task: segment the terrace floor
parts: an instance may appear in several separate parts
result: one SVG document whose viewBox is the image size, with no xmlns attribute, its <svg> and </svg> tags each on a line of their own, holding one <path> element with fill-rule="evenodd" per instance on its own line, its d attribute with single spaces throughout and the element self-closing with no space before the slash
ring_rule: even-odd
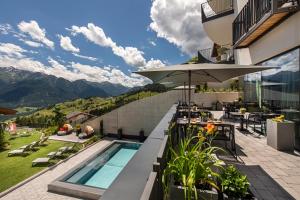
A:
<svg viewBox="0 0 300 200">
<path fill-rule="evenodd" d="M 300 156 L 295 153 L 290 153 L 278 151 L 267 145 L 266 137 L 254 133 L 248 134 L 244 134 L 236 130 L 236 139 L 238 159 L 241 163 L 246 164 L 239 166 L 240 170 L 247 174 L 248 178 L 253 184 L 255 193 L 261 198 L 258 199 L 300 199 Z"/>
<path fill-rule="evenodd" d="M 108 140 L 103 140 L 88 148 L 60 164 L 32 180 L 28 182 L 16 189 L 1 198 L 1 200 L 29 200 L 27 199 L 36 200 L 54 200 L 58 199 L 65 200 L 72 200 L 77 198 L 70 197 L 47 192 L 47 188 L 48 184 L 57 178 L 65 173 L 79 163 L 101 149 L 103 149 L 112 142 Z"/>
</svg>

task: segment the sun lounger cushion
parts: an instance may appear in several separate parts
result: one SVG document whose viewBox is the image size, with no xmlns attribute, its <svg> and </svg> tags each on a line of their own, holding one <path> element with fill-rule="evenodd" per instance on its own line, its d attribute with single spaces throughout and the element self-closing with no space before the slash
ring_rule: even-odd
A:
<svg viewBox="0 0 300 200">
<path fill-rule="evenodd" d="M 36 165 L 37 164 L 42 164 L 49 163 L 50 158 L 48 158 L 44 157 L 46 158 L 38 158 L 33 161 L 32 162 L 32 166 Z"/>
<path fill-rule="evenodd" d="M 24 153 L 24 149 L 18 149 L 8 152 L 8 156 L 13 155 L 19 155 Z"/>
<path fill-rule="evenodd" d="M 46 155 L 50 158 L 51 158 L 55 157 L 56 153 L 57 152 L 51 152 Z"/>
</svg>

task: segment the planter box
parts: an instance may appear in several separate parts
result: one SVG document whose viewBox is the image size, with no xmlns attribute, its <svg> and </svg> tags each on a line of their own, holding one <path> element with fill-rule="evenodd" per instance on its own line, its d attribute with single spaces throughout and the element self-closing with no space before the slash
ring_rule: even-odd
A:
<svg viewBox="0 0 300 200">
<path fill-rule="evenodd" d="M 197 189 L 198 199 L 201 200 L 218 200 L 219 195 L 216 189 L 212 188 L 212 190 L 203 190 Z M 183 187 L 175 185 L 171 185 L 170 192 L 169 200 L 184 200 L 185 198 L 184 191 Z"/>
<path fill-rule="evenodd" d="M 278 150 L 283 151 L 292 151 L 294 150 L 295 136 L 295 129 L 294 122 L 288 121 L 280 122 L 276 122 L 271 119 L 267 119 L 267 144 L 272 147 Z"/>
<path fill-rule="evenodd" d="M 257 199 L 251 191 L 252 190 L 248 190 L 248 195 L 244 196 L 246 197 L 241 198 L 231 197 L 229 195 L 229 197 L 225 194 L 224 193 L 222 197 L 224 198 L 221 200 L 257 200 Z"/>
</svg>

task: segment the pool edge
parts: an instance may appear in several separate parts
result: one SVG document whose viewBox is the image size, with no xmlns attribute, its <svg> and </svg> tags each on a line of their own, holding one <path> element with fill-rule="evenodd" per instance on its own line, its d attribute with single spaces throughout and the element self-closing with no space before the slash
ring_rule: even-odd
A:
<svg viewBox="0 0 300 200">
<path fill-rule="evenodd" d="M 75 166 L 73 167 L 62 175 L 57 178 L 49 184 L 48 185 L 48 190 L 46 191 L 62 195 L 66 195 L 72 197 L 95 200 L 100 198 L 106 190 L 106 189 L 97 188 L 95 187 L 82 185 L 78 185 L 71 183 L 65 182 L 63 181 L 75 171 L 81 168 L 93 159 L 99 154 L 106 151 L 107 150 L 112 146 L 117 143 L 132 143 L 143 144 L 139 142 L 127 141 L 117 140 L 113 140 L 112 142 L 108 144 L 102 149 L 94 153 Z"/>
</svg>

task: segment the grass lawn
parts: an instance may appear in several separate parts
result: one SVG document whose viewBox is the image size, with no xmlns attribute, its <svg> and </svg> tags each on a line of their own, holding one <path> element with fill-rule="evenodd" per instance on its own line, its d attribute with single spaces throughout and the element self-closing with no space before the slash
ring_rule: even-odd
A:
<svg viewBox="0 0 300 200">
<path fill-rule="evenodd" d="M 0 151 L 0 192 L 1 192 L 35 174 L 47 167 L 32 167 L 31 165 L 33 160 L 39 157 L 46 157 L 49 152 L 58 150 L 61 146 L 70 145 L 70 143 L 63 142 L 59 141 L 48 140 L 47 146 L 39 147 L 39 150 L 32 152 L 26 157 L 18 156 L 7 157 L 8 150 L 9 151 L 16 149 L 24 145 L 29 144 L 34 141 L 38 141 L 42 133 L 35 131 L 32 136 L 26 137 L 20 137 L 15 139 L 9 140 L 10 145 L 10 149 L 5 151 Z M 6 134 L 6 137 L 9 138 L 8 134 Z"/>
</svg>

